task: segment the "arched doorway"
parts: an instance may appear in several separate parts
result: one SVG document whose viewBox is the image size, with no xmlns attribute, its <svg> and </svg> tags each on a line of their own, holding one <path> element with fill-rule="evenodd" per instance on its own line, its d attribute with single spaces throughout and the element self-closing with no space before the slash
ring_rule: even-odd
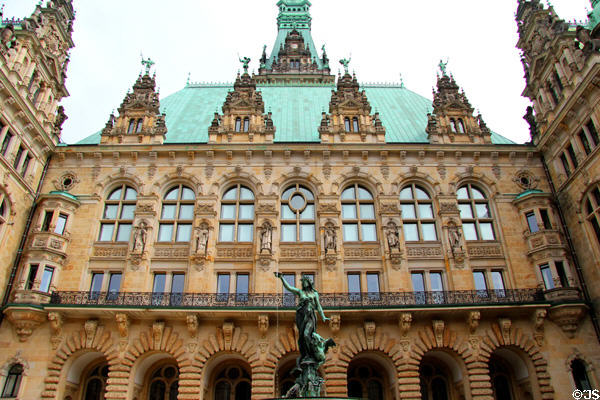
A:
<svg viewBox="0 0 600 400">
<path fill-rule="evenodd" d="M 103 400 L 105 395 L 109 368 L 107 362 L 102 362 L 91 367 L 85 375 L 85 378 L 83 382 L 83 393 L 82 400 Z"/>
<path fill-rule="evenodd" d="M 179 385 L 179 370 L 176 365 L 172 363 L 161 365 L 155 367 L 149 379 L 149 386 L 147 398 L 149 400 L 177 400 Z"/>
<path fill-rule="evenodd" d="M 81 351 L 76 353 L 65 363 L 59 384 L 57 390 L 57 398 L 64 399 L 68 398 L 86 400 L 100 400 L 104 399 L 106 390 L 109 368 L 108 363 L 105 357 L 102 353 L 93 351 Z"/>
<path fill-rule="evenodd" d="M 251 376 L 248 370 L 239 363 L 229 363 L 219 367 L 216 371 L 213 383 L 214 393 L 211 399 L 218 400 L 251 400 Z"/>
<path fill-rule="evenodd" d="M 280 396 L 284 396 L 293 385 L 295 384 L 296 376 L 293 372 L 296 365 L 297 354 L 291 354 L 279 361 L 279 365 L 277 370 L 276 383 L 276 393 Z"/>
<path fill-rule="evenodd" d="M 530 373 L 530 369 L 519 350 L 506 347 L 502 347 L 495 350 L 490 357 L 488 364 L 494 399 L 499 400 L 531 400 L 540 398 L 534 394 L 540 391 L 533 388 L 537 388 L 535 373 Z"/>
<path fill-rule="evenodd" d="M 453 356 L 446 352 L 442 351 L 431 351 L 424 356 L 420 363 L 419 374 L 422 400 L 461 400 L 470 398 L 465 394 L 469 392 L 465 378 L 466 374 L 465 368 Z"/>
<path fill-rule="evenodd" d="M 387 365 L 385 358 L 373 353 L 364 353 L 353 359 L 348 366 L 347 375 L 347 384 L 348 396 L 352 398 L 358 398 L 372 400 L 390 400 L 395 398 L 394 393 L 397 382 L 396 382 L 393 364 Z"/>
<path fill-rule="evenodd" d="M 179 387 L 179 366 L 177 360 L 170 354 L 163 352 L 148 352 L 138 358 L 135 363 L 130 372 L 127 398 L 135 400 L 176 400 L 178 395 Z"/>
</svg>

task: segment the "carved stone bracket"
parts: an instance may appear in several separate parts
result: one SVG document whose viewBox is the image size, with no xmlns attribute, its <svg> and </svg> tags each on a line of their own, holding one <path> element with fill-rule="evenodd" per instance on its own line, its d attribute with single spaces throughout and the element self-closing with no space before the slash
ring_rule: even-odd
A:
<svg viewBox="0 0 600 400">
<path fill-rule="evenodd" d="M 376 323 L 373 321 L 364 321 L 364 327 L 367 343 L 367 347 L 371 350 L 374 346 L 375 337 L 376 329 Z"/>
<path fill-rule="evenodd" d="M 499 318 L 498 320 L 498 324 L 505 344 L 506 343 L 510 343 L 510 332 L 512 325 L 512 323 L 511 319 L 507 318 Z"/>
<path fill-rule="evenodd" d="M 57 312 L 50 312 L 48 316 L 49 323 L 52 334 L 50 339 L 52 346 L 53 350 L 56 350 L 60 344 L 62 340 L 61 333 L 62 335 L 63 322 L 63 318 L 61 314 Z"/>
<path fill-rule="evenodd" d="M 198 317 L 196 314 L 191 313 L 186 316 L 186 322 L 188 331 L 190 335 L 190 337 L 195 338 L 198 331 L 199 324 Z"/>
<path fill-rule="evenodd" d="M 443 346 L 443 339 L 445 327 L 445 322 L 442 320 L 433 320 L 432 322 L 433 330 L 437 344 L 439 347 Z"/>
<path fill-rule="evenodd" d="M 160 348 L 165 326 L 165 322 L 160 320 L 158 320 L 153 323 L 152 328 L 152 336 L 154 343 L 154 348 Z"/>
<path fill-rule="evenodd" d="M 547 315 L 547 309 L 536 309 L 533 316 L 534 338 L 538 346 L 542 346 L 544 338 L 544 322 Z"/>
<path fill-rule="evenodd" d="M 471 334 L 475 333 L 476 330 L 479 325 L 481 317 L 481 315 L 480 311 L 470 311 L 468 315 L 467 323 Z"/>
<path fill-rule="evenodd" d="M 262 314 L 258 316 L 258 329 L 260 333 L 263 338 L 265 337 L 269 327 L 269 319 L 268 315 L 264 314 Z"/>
<path fill-rule="evenodd" d="M 98 327 L 99 321 L 96 319 L 88 319 L 84 324 L 84 330 L 86 334 L 86 347 L 91 348 L 92 346 L 93 340 L 96 334 Z"/>
<path fill-rule="evenodd" d="M 222 328 L 223 330 L 223 334 L 226 345 L 226 348 L 231 348 L 231 344 L 233 336 L 233 333 L 235 329 L 234 323 L 230 321 L 225 321 Z"/>
<path fill-rule="evenodd" d="M 587 311 L 587 306 L 580 304 L 574 305 L 561 305 L 550 308 L 549 319 L 560 327 L 568 338 L 573 338 L 581 320 L 582 320 Z"/>
<path fill-rule="evenodd" d="M 7 318 L 13 326 L 21 342 L 26 342 L 36 328 L 42 323 L 46 321 L 47 317 L 45 312 L 37 309 L 29 308 L 17 308 L 9 307 L 4 312 Z"/>
<path fill-rule="evenodd" d="M 332 332 L 335 336 L 340 330 L 341 326 L 341 315 L 339 314 L 332 314 L 330 317 L 329 325 Z"/>
<path fill-rule="evenodd" d="M 399 327 L 403 337 L 407 337 L 409 330 L 410 330 L 413 319 L 413 317 L 412 313 L 404 312 L 406 313 L 401 313 L 399 321 Z"/>
<path fill-rule="evenodd" d="M 127 339 L 129 335 L 129 320 L 127 314 L 121 313 L 117 313 L 115 316 L 116 321 L 119 334 L 120 338 Z"/>
</svg>

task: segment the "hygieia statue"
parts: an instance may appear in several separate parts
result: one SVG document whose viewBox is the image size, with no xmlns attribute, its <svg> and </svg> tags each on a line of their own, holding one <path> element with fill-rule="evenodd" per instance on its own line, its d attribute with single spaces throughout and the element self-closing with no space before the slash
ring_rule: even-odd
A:
<svg viewBox="0 0 600 400">
<path fill-rule="evenodd" d="M 298 344 L 300 355 L 297 359 L 296 366 L 293 371 L 297 376 L 295 383 L 290 390 L 286 393 L 285 398 L 316 397 L 320 396 L 321 387 L 324 381 L 318 374 L 318 370 L 325 360 L 328 349 L 336 345 L 332 338 L 325 340 L 316 332 L 317 312 L 324 322 L 330 321 L 324 314 L 319 298 L 318 292 L 314 289 L 312 281 L 307 277 L 303 277 L 301 281 L 301 288 L 297 288 L 290 285 L 284 280 L 281 273 L 276 272 L 275 276 L 280 278 L 285 288 L 300 298 L 296 314 L 296 325 L 299 333 Z"/>
</svg>

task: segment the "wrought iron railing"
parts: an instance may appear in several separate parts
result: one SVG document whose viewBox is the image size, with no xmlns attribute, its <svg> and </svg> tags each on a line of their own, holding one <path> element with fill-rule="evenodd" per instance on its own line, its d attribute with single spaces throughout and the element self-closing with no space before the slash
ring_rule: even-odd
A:
<svg viewBox="0 0 600 400">
<path fill-rule="evenodd" d="M 191 308 L 206 309 L 238 307 L 248 309 L 259 309 L 296 308 L 297 300 L 293 294 L 273 294 L 181 293 L 99 292 L 59 292 L 52 293 L 49 305 L 73 305 L 97 307 L 107 306 L 155 308 Z M 543 292 L 536 289 L 508 289 L 504 290 L 454 291 L 414 292 L 339 293 L 321 293 L 320 298 L 322 306 L 327 309 L 371 309 L 382 308 L 427 307 L 481 305 L 505 305 L 544 302 Z"/>
</svg>

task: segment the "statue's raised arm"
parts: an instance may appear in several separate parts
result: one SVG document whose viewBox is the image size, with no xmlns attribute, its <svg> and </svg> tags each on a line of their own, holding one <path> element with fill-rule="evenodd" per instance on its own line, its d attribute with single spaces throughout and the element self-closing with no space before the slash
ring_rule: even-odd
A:
<svg viewBox="0 0 600 400">
<path fill-rule="evenodd" d="M 278 272 L 274 272 L 274 275 L 282 281 L 284 287 L 289 291 L 294 294 L 298 296 L 300 296 L 301 292 L 301 289 L 295 288 L 297 287 L 292 286 L 283 278 L 283 274 L 282 274 Z"/>
</svg>

